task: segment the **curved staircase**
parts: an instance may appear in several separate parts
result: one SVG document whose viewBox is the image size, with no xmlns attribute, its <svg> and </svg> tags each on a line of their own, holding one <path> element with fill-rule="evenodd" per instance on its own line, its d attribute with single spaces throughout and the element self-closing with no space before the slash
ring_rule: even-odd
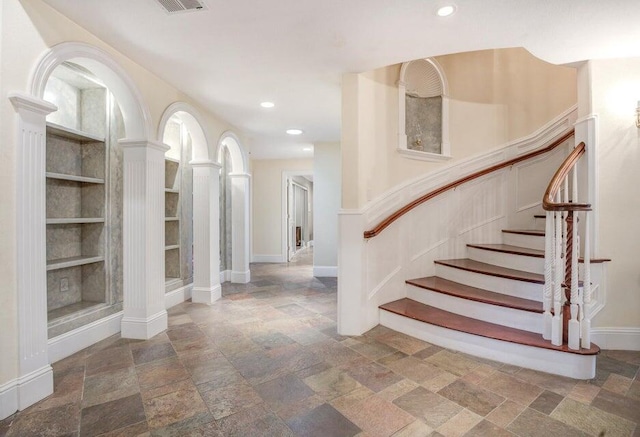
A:
<svg viewBox="0 0 640 437">
<path fill-rule="evenodd" d="M 485 358 L 533 369 L 579 379 L 589 379 L 595 377 L 595 365 L 599 347 L 593 344 L 589 349 L 570 350 L 567 345 L 555 346 L 542 338 L 545 230 L 533 229 L 529 230 L 502 230 L 503 244 L 467 244 L 468 258 L 435 261 L 435 276 L 407 280 L 407 297 L 380 306 L 380 324 L 431 343 Z"/>
</svg>

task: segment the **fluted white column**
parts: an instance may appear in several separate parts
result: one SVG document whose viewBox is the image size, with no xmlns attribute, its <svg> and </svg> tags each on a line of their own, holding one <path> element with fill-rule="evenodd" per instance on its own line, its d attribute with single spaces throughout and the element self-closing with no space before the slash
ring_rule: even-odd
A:
<svg viewBox="0 0 640 437">
<path fill-rule="evenodd" d="M 14 93 L 9 96 L 17 114 L 16 121 L 16 230 L 17 264 L 18 345 L 18 374 L 16 385 L 15 408 L 21 410 L 53 393 L 53 372 L 48 360 L 46 257 L 46 185 L 45 176 L 46 154 L 46 116 L 58 108 L 54 105 L 27 95 Z"/>
<path fill-rule="evenodd" d="M 192 293 L 192 301 L 198 303 L 205 303 L 210 304 L 221 298 L 220 272 L 219 183 L 220 164 L 207 160 L 194 160 L 189 163 L 193 169 L 193 206 L 194 260 L 194 281 Z"/>
<path fill-rule="evenodd" d="M 124 315 L 121 326 L 123 338 L 148 339 L 167 329 L 167 314 L 165 309 L 164 224 L 165 203 L 164 190 L 165 167 L 164 156 L 169 147 L 163 144 L 145 140 L 139 141 L 122 140 L 124 164 L 123 247 L 124 264 L 123 269 Z"/>
<path fill-rule="evenodd" d="M 250 281 L 249 258 L 249 189 L 250 175 L 245 173 L 230 173 L 231 182 L 232 212 L 232 263 L 231 282 L 236 283 L 247 283 Z"/>
</svg>

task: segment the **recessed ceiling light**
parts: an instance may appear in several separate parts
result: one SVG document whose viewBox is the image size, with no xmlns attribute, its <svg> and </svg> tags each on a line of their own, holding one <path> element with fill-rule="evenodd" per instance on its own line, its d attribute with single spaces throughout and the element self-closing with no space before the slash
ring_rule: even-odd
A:
<svg viewBox="0 0 640 437">
<path fill-rule="evenodd" d="M 314 150 L 310 147 L 305 147 L 304 146 L 303 151 L 311 151 Z"/>
<path fill-rule="evenodd" d="M 260 103 L 260 106 L 264 108 L 272 108 L 276 105 L 272 102 L 268 101 L 265 101 Z"/>
<path fill-rule="evenodd" d="M 446 17 L 451 15 L 456 11 L 456 7 L 453 5 L 447 5 L 440 7 L 437 11 L 437 15 L 441 17 Z"/>
<path fill-rule="evenodd" d="M 304 132 L 302 130 L 298 129 L 290 129 L 286 130 L 286 133 L 290 135 L 300 135 Z"/>
</svg>

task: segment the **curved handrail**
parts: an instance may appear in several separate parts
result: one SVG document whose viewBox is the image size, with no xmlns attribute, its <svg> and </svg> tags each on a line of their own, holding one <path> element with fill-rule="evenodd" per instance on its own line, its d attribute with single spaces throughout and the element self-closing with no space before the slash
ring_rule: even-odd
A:
<svg viewBox="0 0 640 437">
<path fill-rule="evenodd" d="M 562 202 L 554 202 L 554 199 L 559 191 L 566 177 L 575 166 L 577 162 L 586 152 L 586 144 L 583 142 L 576 146 L 563 162 L 558 169 L 551 180 L 545 192 L 543 199 L 543 209 L 547 211 L 591 211 L 591 205 L 586 203 Z"/>
<path fill-rule="evenodd" d="M 489 167 L 456 180 L 432 191 L 411 202 L 387 217 L 372 229 L 364 232 L 364 238 L 367 239 L 377 236 L 386 228 L 405 214 L 425 202 L 445 192 L 455 188 L 462 184 L 486 175 L 495 171 L 508 167 L 525 160 L 544 154 L 553 150 L 569 138 L 575 134 L 573 129 L 554 141 L 548 146 L 523 155 Z"/>
</svg>

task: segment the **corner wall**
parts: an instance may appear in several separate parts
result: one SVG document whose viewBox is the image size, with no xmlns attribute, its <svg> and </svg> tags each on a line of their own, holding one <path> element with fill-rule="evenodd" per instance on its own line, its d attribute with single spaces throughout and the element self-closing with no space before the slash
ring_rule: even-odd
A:
<svg viewBox="0 0 640 437">
<path fill-rule="evenodd" d="M 314 235 L 314 276 L 337 276 L 338 228 L 338 213 L 341 202 L 341 174 L 340 143 L 315 143 L 314 148 L 314 216 L 315 220 Z"/>
<path fill-rule="evenodd" d="M 597 114 L 597 141 L 598 189 L 595 257 L 605 257 L 613 259 L 607 266 L 607 292 L 606 305 L 592 322 L 593 340 L 602 347 L 640 350 L 640 282 L 638 272 L 638 248 L 640 241 L 637 222 L 640 215 L 640 200 L 633 188 L 640 185 L 640 131 L 635 124 L 635 111 L 640 95 L 640 58 L 589 61 L 581 67 L 581 114 Z"/>
</svg>

